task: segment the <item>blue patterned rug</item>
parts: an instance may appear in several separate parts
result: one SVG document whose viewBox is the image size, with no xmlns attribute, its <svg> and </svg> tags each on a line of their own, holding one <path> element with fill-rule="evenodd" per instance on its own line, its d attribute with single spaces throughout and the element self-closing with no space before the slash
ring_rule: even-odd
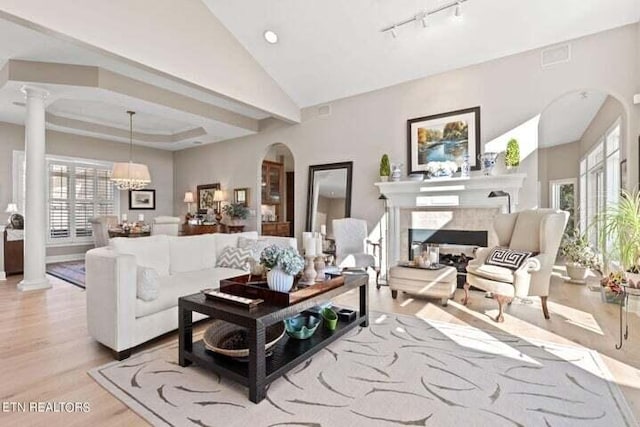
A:
<svg viewBox="0 0 640 427">
<path fill-rule="evenodd" d="M 92 370 L 88 373 L 106 389 L 153 425 L 186 426 L 271 426 L 341 427 L 346 426 L 537 426 L 637 426 L 633 414 L 598 353 L 588 349 L 520 338 L 497 330 L 491 331 L 398 315 L 373 313 L 370 327 L 357 329 L 300 365 L 270 386 L 267 399 L 256 405 L 249 401 L 247 388 L 198 367 L 181 368 L 177 363 L 177 344 L 165 345 Z"/>
</svg>

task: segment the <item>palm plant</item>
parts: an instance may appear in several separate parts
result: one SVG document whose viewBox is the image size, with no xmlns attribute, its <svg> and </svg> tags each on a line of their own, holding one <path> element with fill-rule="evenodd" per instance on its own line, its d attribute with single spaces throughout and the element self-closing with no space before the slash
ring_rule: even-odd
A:
<svg viewBox="0 0 640 427">
<path fill-rule="evenodd" d="M 619 202 L 615 204 L 608 205 L 604 213 L 599 219 L 601 233 L 600 238 L 602 243 L 602 247 L 606 249 L 608 241 L 613 243 L 613 251 L 612 255 L 619 260 L 625 271 L 634 272 L 638 272 L 639 267 L 640 249 L 640 193 L 638 190 L 630 192 L 623 189 Z"/>
</svg>

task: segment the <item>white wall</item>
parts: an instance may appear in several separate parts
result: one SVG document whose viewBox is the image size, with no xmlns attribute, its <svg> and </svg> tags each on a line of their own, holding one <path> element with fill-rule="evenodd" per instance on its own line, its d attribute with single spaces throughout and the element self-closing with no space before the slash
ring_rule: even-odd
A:
<svg viewBox="0 0 640 427">
<path fill-rule="evenodd" d="M 540 149 L 538 156 L 538 166 L 540 186 L 540 207 L 545 208 L 549 207 L 549 182 L 553 180 L 575 178 L 577 181 L 579 174 L 579 163 L 581 155 L 581 150 L 580 141 L 575 141 L 569 143 Z"/>
<path fill-rule="evenodd" d="M 135 146 L 134 152 L 134 161 L 148 164 L 152 178 L 149 188 L 156 189 L 156 210 L 129 211 L 128 192 L 121 192 L 120 207 L 122 213 L 128 213 L 130 218 L 137 218 L 138 213 L 144 213 L 146 221 L 150 221 L 153 217 L 161 215 L 171 215 L 174 209 L 173 172 L 173 152 Z M 127 161 L 129 154 L 129 145 L 105 140 L 46 130 L 46 153 L 63 156 L 110 161 Z M 4 224 L 6 216 L 4 210 L 13 197 L 12 184 L 12 154 L 14 150 L 24 150 L 24 127 L 12 124 L 0 122 L 0 219 Z M 71 247 L 50 247 L 47 251 L 47 256 L 58 256 L 85 252 L 90 247 L 86 246 L 75 246 Z"/>
<path fill-rule="evenodd" d="M 289 146 L 295 158 L 296 202 L 296 236 L 300 235 L 305 223 L 308 165 L 352 160 L 354 164 L 352 216 L 367 219 L 370 229 L 381 217 L 382 207 L 373 183 L 377 180 L 379 160 L 382 153 L 388 153 L 393 163 L 406 163 L 406 119 L 481 105 L 482 142 L 491 141 L 539 114 L 555 99 L 566 93 L 583 88 L 597 89 L 610 94 L 622 101 L 629 123 L 627 134 L 637 136 L 640 121 L 638 109 L 632 105 L 632 97 L 638 86 L 638 25 L 631 25 L 572 41 L 572 62 L 545 68 L 540 67 L 540 51 L 536 50 L 332 102 L 332 115 L 320 118 L 315 107 L 303 109 L 303 123 L 291 126 L 284 126 L 269 122 L 264 123 L 264 129 L 260 134 L 182 151 L 175 153 L 176 195 L 200 183 L 220 181 L 226 188 L 246 187 L 258 188 L 260 164 L 269 144 L 280 142 Z M 638 157 L 636 144 L 628 144 L 635 153 L 629 156 L 632 182 L 637 181 Z M 537 186 L 537 162 L 534 167 L 528 168 L 527 186 Z"/>
</svg>

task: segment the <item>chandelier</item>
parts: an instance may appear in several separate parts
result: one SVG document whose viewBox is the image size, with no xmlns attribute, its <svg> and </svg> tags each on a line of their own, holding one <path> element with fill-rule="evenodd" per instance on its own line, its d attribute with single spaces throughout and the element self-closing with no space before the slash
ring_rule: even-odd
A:
<svg viewBox="0 0 640 427">
<path fill-rule="evenodd" d="M 114 163 L 111 176 L 111 180 L 118 190 L 139 190 L 145 188 L 151 181 L 150 174 L 147 165 L 132 162 L 133 142 L 133 119 L 134 111 L 126 111 L 129 115 L 130 131 L 130 139 L 129 162 L 120 162 Z"/>
</svg>

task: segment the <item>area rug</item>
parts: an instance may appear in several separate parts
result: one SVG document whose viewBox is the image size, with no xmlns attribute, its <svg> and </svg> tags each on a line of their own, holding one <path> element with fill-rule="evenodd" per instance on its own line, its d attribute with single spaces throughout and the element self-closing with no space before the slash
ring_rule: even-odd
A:
<svg viewBox="0 0 640 427">
<path fill-rule="evenodd" d="M 83 259 L 82 261 L 74 261 L 57 263 L 47 264 L 46 269 L 46 273 L 82 288 L 85 288 L 85 263 Z"/>
<path fill-rule="evenodd" d="M 186 426 L 304 426 L 308 427 L 379 426 L 403 425 L 408 426 L 637 426 L 632 412 L 597 352 L 586 349 L 520 338 L 497 331 L 490 331 L 397 315 L 373 313 L 370 327 L 355 330 L 271 384 L 266 399 L 257 405 L 249 401 L 247 389 L 198 367 L 181 368 L 177 363 L 177 343 L 165 345 L 92 370 L 88 373 L 106 389 L 153 425 Z"/>
</svg>

